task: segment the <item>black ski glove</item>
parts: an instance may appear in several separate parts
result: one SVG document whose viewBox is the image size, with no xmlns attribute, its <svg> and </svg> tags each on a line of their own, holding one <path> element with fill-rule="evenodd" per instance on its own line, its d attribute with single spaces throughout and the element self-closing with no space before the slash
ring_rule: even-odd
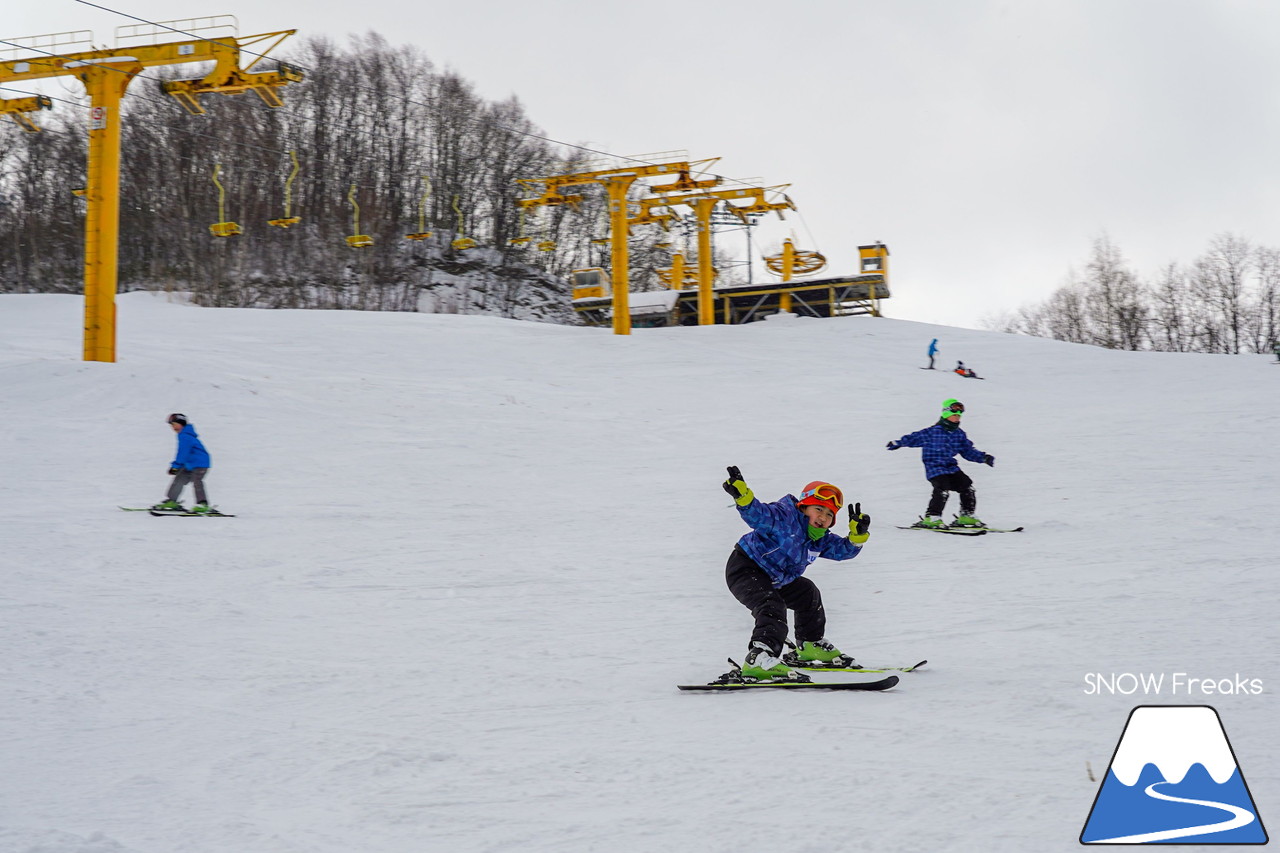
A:
<svg viewBox="0 0 1280 853">
<path fill-rule="evenodd" d="M 179 474 L 182 469 L 178 467 L 171 467 L 167 470 L 169 475 L 175 475 Z"/>
<path fill-rule="evenodd" d="M 891 441 L 886 444 L 886 448 L 891 451 L 898 450 L 901 446 L 900 442 L 895 441 Z"/>
<path fill-rule="evenodd" d="M 727 466 L 728 478 L 722 485 L 723 489 L 733 498 L 738 506 L 746 506 L 752 502 L 754 495 L 743 479 L 740 470 L 735 466 Z"/>
<path fill-rule="evenodd" d="M 983 463 L 991 467 L 994 467 L 995 458 L 991 454 L 986 454 L 985 453 Z"/>
<path fill-rule="evenodd" d="M 860 502 L 849 507 L 849 541 L 856 545 L 863 545 L 869 537 L 869 530 L 871 522 L 870 514 L 861 513 Z"/>
</svg>

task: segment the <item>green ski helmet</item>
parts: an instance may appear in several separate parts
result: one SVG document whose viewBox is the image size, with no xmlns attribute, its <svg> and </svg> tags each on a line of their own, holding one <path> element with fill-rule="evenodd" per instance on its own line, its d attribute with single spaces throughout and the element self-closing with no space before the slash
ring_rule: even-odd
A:
<svg viewBox="0 0 1280 853">
<path fill-rule="evenodd" d="M 956 399 L 952 398 L 944 401 L 942 408 L 941 417 L 944 419 L 954 416 L 961 416 L 965 410 L 965 405 Z"/>
</svg>

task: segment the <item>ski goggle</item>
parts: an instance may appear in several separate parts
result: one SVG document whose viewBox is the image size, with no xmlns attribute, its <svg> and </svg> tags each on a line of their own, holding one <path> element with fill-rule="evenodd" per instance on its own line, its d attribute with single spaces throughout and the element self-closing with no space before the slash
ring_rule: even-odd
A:
<svg viewBox="0 0 1280 853">
<path fill-rule="evenodd" d="M 965 406 L 958 401 L 953 401 L 948 404 L 944 404 L 942 412 L 942 417 L 948 417 L 956 415 L 961 415 L 965 410 Z"/>
<path fill-rule="evenodd" d="M 830 501 L 834 503 L 836 512 L 844 505 L 843 494 L 839 488 L 830 484 L 822 484 L 812 489 L 806 490 L 801 493 L 801 502 L 812 497 L 822 501 Z"/>
</svg>

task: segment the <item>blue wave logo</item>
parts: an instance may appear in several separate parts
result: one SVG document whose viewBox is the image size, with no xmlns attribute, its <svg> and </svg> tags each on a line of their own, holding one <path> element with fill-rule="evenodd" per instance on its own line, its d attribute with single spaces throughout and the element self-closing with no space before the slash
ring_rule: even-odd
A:
<svg viewBox="0 0 1280 853">
<path fill-rule="evenodd" d="M 1138 706 L 1131 713 L 1079 840 L 1084 844 L 1266 844 L 1269 840 L 1215 708 L 1207 706 Z"/>
</svg>

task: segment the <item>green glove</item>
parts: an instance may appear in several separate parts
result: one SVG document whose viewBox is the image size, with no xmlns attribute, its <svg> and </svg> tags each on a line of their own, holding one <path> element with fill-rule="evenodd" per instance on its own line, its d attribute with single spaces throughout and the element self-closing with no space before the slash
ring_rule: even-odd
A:
<svg viewBox="0 0 1280 853">
<path fill-rule="evenodd" d="M 738 506 L 744 507 L 750 504 L 754 499 L 754 495 L 743 479 L 740 470 L 735 466 L 729 466 L 727 469 L 729 477 L 722 485 L 725 491 L 733 498 Z"/>
<path fill-rule="evenodd" d="M 851 543 L 861 546 L 868 540 L 871 517 L 861 512 L 860 502 L 849 507 L 849 534 L 848 538 Z"/>
</svg>

